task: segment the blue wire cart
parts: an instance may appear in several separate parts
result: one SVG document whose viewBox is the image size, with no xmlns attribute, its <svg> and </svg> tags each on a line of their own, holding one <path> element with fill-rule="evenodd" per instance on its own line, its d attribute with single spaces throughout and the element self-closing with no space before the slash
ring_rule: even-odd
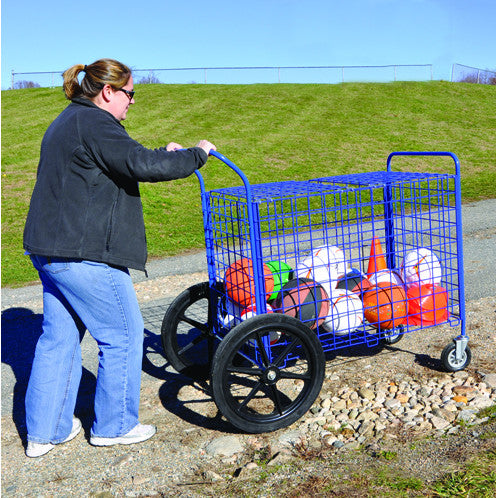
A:
<svg viewBox="0 0 498 498">
<path fill-rule="evenodd" d="M 306 413 L 320 392 L 324 377 L 326 352 L 363 344 L 374 346 L 398 342 L 404 334 L 445 323 L 460 328 L 460 333 L 441 353 L 442 364 L 447 371 L 463 370 L 470 363 L 471 354 L 465 329 L 465 309 L 459 160 L 452 152 L 393 152 L 388 156 L 386 170 L 319 178 L 306 181 L 286 181 L 251 185 L 241 169 L 220 153 L 212 151 L 213 155 L 230 167 L 241 179 L 241 186 L 206 191 L 202 174 L 196 172 L 200 183 L 209 280 L 186 289 L 172 303 L 164 316 L 161 337 L 167 359 L 176 370 L 189 376 L 209 378 L 214 400 L 221 413 L 237 428 L 253 433 L 269 432 L 290 425 Z M 390 163 L 398 156 L 446 156 L 453 160 L 455 170 L 453 174 L 393 171 Z"/>
</svg>

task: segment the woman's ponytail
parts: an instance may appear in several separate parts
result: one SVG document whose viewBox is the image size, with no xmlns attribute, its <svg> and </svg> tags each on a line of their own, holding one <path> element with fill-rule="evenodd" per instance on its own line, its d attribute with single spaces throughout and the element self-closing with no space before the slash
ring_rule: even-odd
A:
<svg viewBox="0 0 498 498">
<path fill-rule="evenodd" d="M 71 100 L 76 97 L 85 97 L 91 99 L 95 97 L 107 83 L 114 89 L 120 89 L 127 84 L 132 74 L 131 69 L 118 61 L 111 59 L 101 59 L 89 65 L 77 64 L 66 70 L 63 74 L 63 88 L 67 99 Z M 86 73 L 80 83 L 78 79 L 78 74 L 83 71 Z"/>
</svg>

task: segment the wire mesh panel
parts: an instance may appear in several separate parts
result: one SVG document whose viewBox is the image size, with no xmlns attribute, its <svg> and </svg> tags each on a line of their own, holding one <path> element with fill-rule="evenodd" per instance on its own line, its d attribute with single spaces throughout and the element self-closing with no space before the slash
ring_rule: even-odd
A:
<svg viewBox="0 0 498 498">
<path fill-rule="evenodd" d="M 252 185 L 249 199 L 247 188 L 234 187 L 206 192 L 208 247 L 208 260 L 212 277 L 215 282 L 220 304 L 216 326 L 221 334 L 251 316 L 267 313 L 283 313 L 297 318 L 316 332 L 325 351 L 364 343 L 375 346 L 380 339 L 443 323 L 460 324 L 461 284 L 459 280 L 461 257 L 458 253 L 456 212 L 457 208 L 456 185 L 457 175 L 383 171 L 321 178 L 307 181 L 291 181 Z M 278 341 L 277 335 L 266 338 L 269 342 Z"/>
</svg>

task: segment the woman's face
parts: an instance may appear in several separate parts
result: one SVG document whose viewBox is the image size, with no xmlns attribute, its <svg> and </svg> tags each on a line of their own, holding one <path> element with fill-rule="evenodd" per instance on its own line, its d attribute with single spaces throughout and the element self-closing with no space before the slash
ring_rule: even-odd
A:
<svg viewBox="0 0 498 498">
<path fill-rule="evenodd" d="M 124 90 L 133 91 L 133 79 L 131 76 L 126 85 L 120 89 L 116 90 L 112 90 L 112 95 L 110 99 L 109 104 L 108 110 L 114 117 L 120 121 L 126 119 L 126 116 L 129 106 L 135 102 Z"/>
</svg>

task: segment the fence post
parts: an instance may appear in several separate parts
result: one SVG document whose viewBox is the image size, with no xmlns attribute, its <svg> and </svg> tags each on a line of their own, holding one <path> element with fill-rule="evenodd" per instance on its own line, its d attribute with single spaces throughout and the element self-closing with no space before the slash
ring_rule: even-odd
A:
<svg viewBox="0 0 498 498">
<path fill-rule="evenodd" d="M 394 66 L 394 79 L 395 83 L 397 81 L 396 66 L 395 64 Z"/>
<path fill-rule="evenodd" d="M 14 70 L 11 70 L 11 88 L 13 91 L 14 87 Z"/>
<path fill-rule="evenodd" d="M 207 68 L 204 68 L 204 82 L 206 85 L 207 81 Z"/>
</svg>

